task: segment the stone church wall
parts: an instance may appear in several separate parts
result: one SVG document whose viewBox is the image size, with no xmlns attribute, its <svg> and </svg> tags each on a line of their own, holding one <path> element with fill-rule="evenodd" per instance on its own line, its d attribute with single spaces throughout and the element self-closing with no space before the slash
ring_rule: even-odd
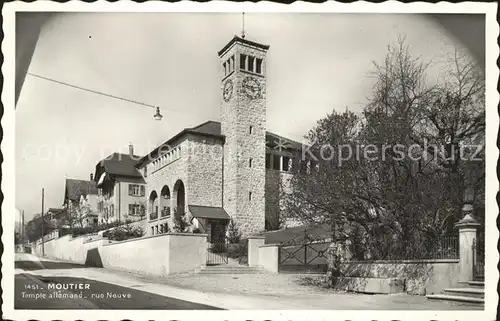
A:
<svg viewBox="0 0 500 321">
<path fill-rule="evenodd" d="M 189 195 L 190 205 L 196 205 L 218 207 L 222 207 L 222 169 L 223 151 L 222 142 L 218 139 L 194 136 L 189 136 L 189 142 L 187 167 L 188 171 Z"/>
</svg>

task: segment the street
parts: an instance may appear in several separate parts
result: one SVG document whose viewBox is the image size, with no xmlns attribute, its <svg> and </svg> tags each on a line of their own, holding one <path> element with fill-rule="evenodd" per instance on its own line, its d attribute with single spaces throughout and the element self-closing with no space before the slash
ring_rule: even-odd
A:
<svg viewBox="0 0 500 321">
<path fill-rule="evenodd" d="M 190 273 L 158 278 L 101 268 L 87 267 L 82 265 L 37 257 L 31 254 L 17 253 L 15 263 L 15 309 L 139 309 L 143 310 L 166 309 L 200 310 L 213 309 L 231 310 L 235 309 L 264 310 L 312 309 L 347 310 L 482 310 L 480 307 L 448 302 L 430 301 L 423 296 L 401 295 L 369 295 L 350 293 L 332 293 L 313 287 L 307 287 L 295 284 L 292 276 L 279 274 L 198 275 Z"/>
<path fill-rule="evenodd" d="M 37 275 L 37 271 L 48 270 L 68 270 L 76 271 L 85 267 L 76 264 L 48 261 L 37 261 L 30 255 L 21 255 L 21 259 L 15 262 L 16 273 L 15 278 L 15 309 L 135 309 L 198 310 L 219 309 L 213 306 L 195 303 L 170 297 L 146 292 L 139 290 L 81 277 L 45 276 Z"/>
</svg>

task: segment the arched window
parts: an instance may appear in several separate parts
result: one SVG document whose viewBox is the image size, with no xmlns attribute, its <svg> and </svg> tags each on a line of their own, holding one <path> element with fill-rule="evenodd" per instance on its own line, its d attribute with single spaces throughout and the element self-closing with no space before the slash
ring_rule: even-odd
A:
<svg viewBox="0 0 500 321">
<path fill-rule="evenodd" d="M 181 181 L 183 180 L 179 180 L 175 183 L 174 188 L 174 193 L 176 201 L 175 208 L 175 212 L 180 215 L 184 215 L 185 211 L 185 190 L 184 183 Z"/>
<path fill-rule="evenodd" d="M 158 197 L 156 191 L 153 190 L 150 195 L 149 200 L 149 212 L 150 220 L 152 220 L 158 218 Z"/>
<path fill-rule="evenodd" d="M 162 217 L 166 217 L 170 215 L 171 213 L 170 214 L 171 199 L 170 190 L 166 184 L 162 189 L 160 195 L 160 206 L 161 210 L 160 215 Z"/>
</svg>

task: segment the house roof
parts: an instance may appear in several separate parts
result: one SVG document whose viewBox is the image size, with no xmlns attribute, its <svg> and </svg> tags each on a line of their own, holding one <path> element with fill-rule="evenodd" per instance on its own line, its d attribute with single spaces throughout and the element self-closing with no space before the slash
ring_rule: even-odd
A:
<svg viewBox="0 0 500 321">
<path fill-rule="evenodd" d="M 65 214 L 66 209 L 62 208 L 48 208 L 50 209 L 46 212 L 49 213 L 56 215 L 56 216 L 61 214 Z"/>
<path fill-rule="evenodd" d="M 193 205 L 189 205 L 189 210 L 192 215 L 197 218 L 216 219 L 226 220 L 230 220 L 230 217 L 225 210 L 221 207 L 213 207 L 205 206 Z"/>
<path fill-rule="evenodd" d="M 97 191 L 96 182 L 92 181 L 73 179 L 66 179 L 65 194 L 65 199 L 71 199 L 69 200 L 79 201 L 82 195 L 97 195 Z"/>
<path fill-rule="evenodd" d="M 191 128 L 186 128 L 171 138 L 161 145 L 157 147 L 147 155 L 143 157 L 137 162 L 136 167 L 140 166 L 145 163 L 150 159 L 150 155 L 155 155 L 162 146 L 169 146 L 176 140 L 187 134 L 191 134 L 196 135 L 217 138 L 224 140 L 224 137 L 221 132 L 221 123 L 214 121 L 207 121 L 199 125 Z M 284 137 L 268 131 L 266 133 L 266 146 L 269 148 L 276 148 L 280 147 L 284 149 L 302 150 L 302 144 L 293 140 Z"/>
<path fill-rule="evenodd" d="M 100 161 L 98 165 L 102 165 L 105 172 L 111 175 L 120 176 L 126 176 L 133 177 L 142 178 L 142 176 L 135 166 L 141 158 L 141 156 L 135 155 L 130 156 L 129 154 L 113 153 L 104 159 Z M 96 175 L 95 179 L 100 179 Z M 100 174 L 102 173 L 95 173 Z"/>
</svg>

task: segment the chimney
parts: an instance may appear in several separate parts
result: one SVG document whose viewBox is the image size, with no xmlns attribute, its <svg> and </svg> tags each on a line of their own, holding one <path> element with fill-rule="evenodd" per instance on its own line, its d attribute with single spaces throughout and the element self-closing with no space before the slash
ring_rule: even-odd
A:
<svg viewBox="0 0 500 321">
<path fill-rule="evenodd" d="M 132 144 L 130 142 L 129 147 L 129 156 L 131 156 L 131 158 L 134 154 L 134 148 Z"/>
<path fill-rule="evenodd" d="M 90 181 L 93 181 L 93 173 L 91 173 L 90 176 Z"/>
</svg>

